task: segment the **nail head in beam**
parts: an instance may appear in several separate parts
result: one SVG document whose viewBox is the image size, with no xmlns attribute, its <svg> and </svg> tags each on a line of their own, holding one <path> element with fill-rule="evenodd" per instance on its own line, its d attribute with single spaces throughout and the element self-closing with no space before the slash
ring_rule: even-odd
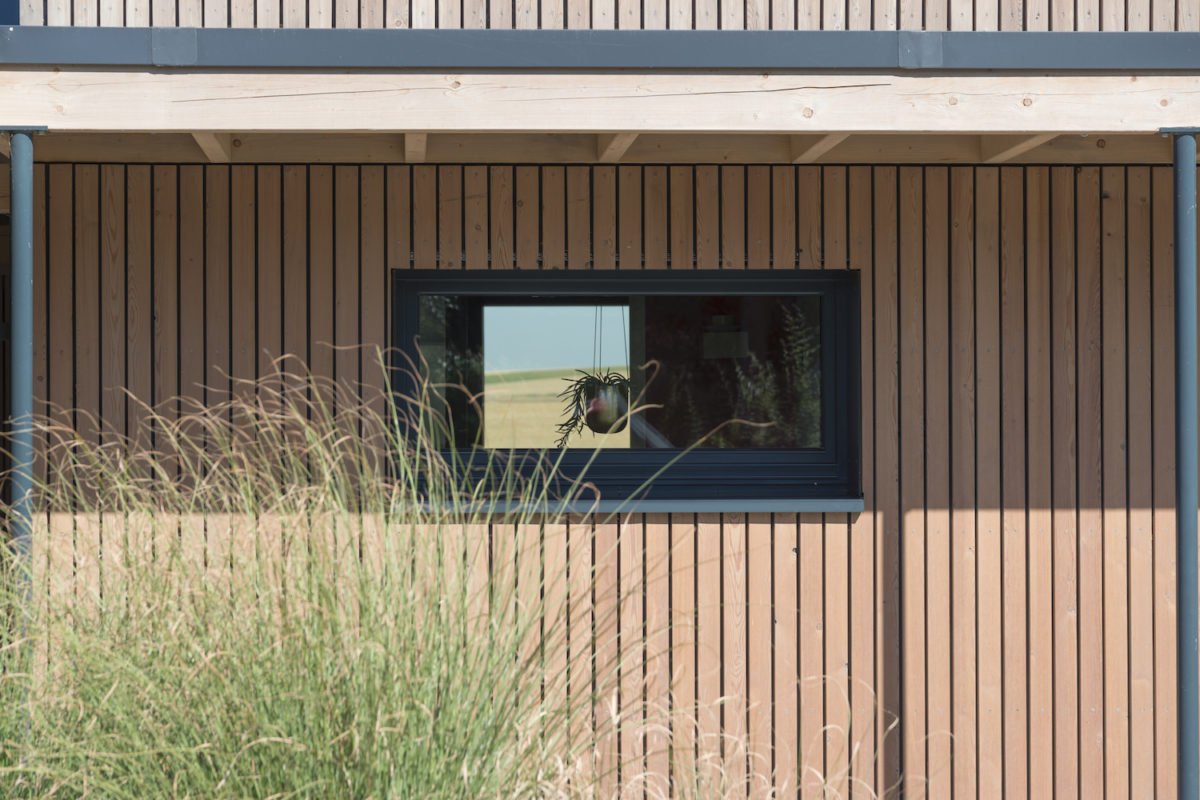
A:
<svg viewBox="0 0 1200 800">
<path fill-rule="evenodd" d="M 427 156 L 428 133 L 406 133 L 404 136 L 404 143 L 405 159 L 407 163 L 425 163 Z"/>
<path fill-rule="evenodd" d="M 206 132 L 194 132 L 192 136 L 210 163 L 230 163 L 232 159 L 232 135 Z"/>
<path fill-rule="evenodd" d="M 834 149 L 849 137 L 850 133 L 830 133 L 819 137 L 797 135 L 792 137 L 791 144 L 792 162 L 796 164 L 809 164 L 814 163 Z"/>
<path fill-rule="evenodd" d="M 994 164 L 1007 162 L 1057 138 L 1057 134 L 1050 133 L 1025 136 L 980 136 L 980 159 L 982 163 Z"/>
<path fill-rule="evenodd" d="M 597 161 L 603 163 L 615 163 L 621 160 L 637 138 L 638 133 L 597 134 Z"/>
</svg>

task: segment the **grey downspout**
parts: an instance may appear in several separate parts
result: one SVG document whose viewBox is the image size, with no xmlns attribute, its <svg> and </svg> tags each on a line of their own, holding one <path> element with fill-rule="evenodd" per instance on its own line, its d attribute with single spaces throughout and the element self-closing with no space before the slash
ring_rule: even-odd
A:
<svg viewBox="0 0 1200 800">
<path fill-rule="evenodd" d="M 10 396 L 12 472 L 10 478 L 10 495 L 13 545 L 19 557 L 29 557 L 31 541 L 31 496 L 33 485 L 33 284 L 33 148 L 29 130 L 15 130 L 10 136 L 11 205 L 10 376 Z"/>
<path fill-rule="evenodd" d="M 1174 129 L 1163 131 L 1174 135 L 1174 237 L 1176 381 L 1176 457 L 1178 712 L 1178 795 L 1181 800 L 1200 800 L 1200 630 L 1198 626 L 1197 543 L 1198 493 L 1200 487 L 1198 458 L 1197 387 L 1197 303 L 1196 176 L 1197 168 L 1196 129 Z"/>
</svg>

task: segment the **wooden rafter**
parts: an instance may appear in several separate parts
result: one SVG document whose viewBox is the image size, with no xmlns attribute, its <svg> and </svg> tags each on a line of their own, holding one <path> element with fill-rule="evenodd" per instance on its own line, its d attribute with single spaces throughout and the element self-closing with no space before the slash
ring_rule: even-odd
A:
<svg viewBox="0 0 1200 800">
<path fill-rule="evenodd" d="M 1003 163 L 1011 160 L 1055 139 L 1058 134 L 1044 133 L 1027 136 L 983 136 L 980 140 L 980 161 L 989 164 Z"/>
<path fill-rule="evenodd" d="M 191 135 L 210 163 L 228 163 L 232 161 L 232 135 L 206 132 L 195 132 Z"/>
<path fill-rule="evenodd" d="M 424 133 L 406 133 L 404 136 L 404 149 L 405 161 L 409 163 L 424 163 L 427 159 L 428 134 Z"/>
<path fill-rule="evenodd" d="M 791 141 L 792 163 L 803 164 L 814 163 L 838 146 L 849 137 L 849 133 L 832 133 L 822 136 L 794 136 Z"/>
<path fill-rule="evenodd" d="M 622 159 L 637 138 L 637 133 L 617 133 L 615 134 L 603 134 L 597 135 L 596 160 L 602 163 L 616 163 Z"/>
</svg>

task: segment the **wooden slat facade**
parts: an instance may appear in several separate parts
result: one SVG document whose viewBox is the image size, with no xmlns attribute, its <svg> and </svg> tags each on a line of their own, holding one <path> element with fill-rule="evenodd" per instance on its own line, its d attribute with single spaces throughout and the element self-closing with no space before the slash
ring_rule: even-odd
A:
<svg viewBox="0 0 1200 800">
<path fill-rule="evenodd" d="M 361 356 L 325 345 L 386 344 L 388 269 L 856 269 L 861 272 L 864 513 L 855 515 L 670 515 L 567 530 L 563 549 L 543 548 L 547 576 L 573 547 L 604 554 L 622 537 L 617 563 L 596 565 L 604 582 L 643 576 L 647 589 L 622 603 L 620 624 L 647 631 L 670 619 L 677 625 L 639 653 L 598 653 L 646 669 L 649 691 L 710 707 L 687 736 L 737 735 L 750 751 L 731 757 L 733 775 L 762 775 L 798 759 L 837 786 L 882 789 L 901 781 L 911 797 L 1169 797 L 1174 795 L 1174 596 L 1171 174 L 1160 167 L 678 166 L 245 166 L 52 164 L 35 167 L 35 393 L 55 405 L 95 412 L 107 421 L 93 438 L 137 424 L 123 387 L 155 402 L 179 394 L 203 399 L 228 379 L 266 375 L 271 357 L 293 352 L 330 377 L 353 381 L 372 374 Z M 654 742 L 618 740 L 623 753 L 662 769 Z M 54 552 L 65 568 L 97 563 L 84 552 Z M 637 716 L 642 700 L 630 689 L 623 713 Z M 668 666 L 645 656 L 665 649 L 674 655 Z M 77 550 L 92 539 L 75 531 Z"/>
<path fill-rule="evenodd" d="M 1167 31 L 1200 31 L 1200 4 L 1195 0 L 1123 0 L 997 0 L 988 3 L 971 0 L 890 0 L 886 2 L 799 0 L 793 3 L 772 3 L 761 0 L 741 0 L 725 3 L 715 0 L 647 0 L 638 3 L 627 0 L 326 0 L 124 0 L 21 0 L 21 25 L 98 26 L 317 28 L 663 29 L 790 30 Z"/>
</svg>

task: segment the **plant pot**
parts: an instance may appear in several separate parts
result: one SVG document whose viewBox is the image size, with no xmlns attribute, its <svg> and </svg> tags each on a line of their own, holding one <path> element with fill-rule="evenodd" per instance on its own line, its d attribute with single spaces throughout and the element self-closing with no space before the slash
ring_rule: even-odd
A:
<svg viewBox="0 0 1200 800">
<path fill-rule="evenodd" d="M 604 385 L 588 386 L 584 392 L 585 425 L 594 433 L 603 434 L 620 432 L 626 427 L 628 416 L 628 393 L 621 387 Z"/>
</svg>

